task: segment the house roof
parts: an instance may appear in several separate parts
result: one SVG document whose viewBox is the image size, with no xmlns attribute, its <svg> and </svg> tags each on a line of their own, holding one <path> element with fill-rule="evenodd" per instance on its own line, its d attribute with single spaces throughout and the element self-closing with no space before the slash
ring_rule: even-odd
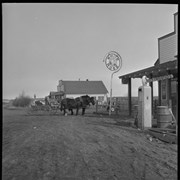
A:
<svg viewBox="0 0 180 180">
<path fill-rule="evenodd" d="M 101 81 L 62 81 L 62 83 L 64 86 L 64 90 L 65 94 L 104 94 L 108 93 L 108 92 L 103 82 Z"/>
</svg>

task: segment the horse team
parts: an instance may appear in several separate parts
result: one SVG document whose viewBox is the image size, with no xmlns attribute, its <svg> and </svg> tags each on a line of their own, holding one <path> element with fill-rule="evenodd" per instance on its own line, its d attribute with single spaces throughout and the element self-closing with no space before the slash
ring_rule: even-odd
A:
<svg viewBox="0 0 180 180">
<path fill-rule="evenodd" d="M 61 111 L 65 111 L 64 112 L 65 117 L 67 114 L 67 110 L 66 112 L 67 108 L 70 112 L 71 110 L 71 115 L 73 115 L 73 109 L 76 109 L 76 115 L 78 115 L 79 109 L 82 108 L 82 115 L 86 114 L 85 113 L 85 110 L 87 106 L 92 105 L 90 104 L 94 105 L 95 103 L 94 97 L 91 97 L 87 95 L 85 96 L 78 97 L 74 99 L 66 98 L 61 101 Z"/>
<path fill-rule="evenodd" d="M 95 103 L 94 97 L 91 97 L 87 95 L 84 96 L 78 97 L 74 99 L 70 98 L 65 98 L 60 101 L 62 102 L 59 102 L 60 106 L 59 107 L 61 108 L 59 109 L 65 113 L 63 113 L 66 117 L 67 115 L 67 111 L 68 109 L 71 113 L 71 115 L 75 114 L 73 113 L 73 109 L 76 109 L 76 115 L 78 115 L 79 109 L 82 109 L 82 115 L 86 114 L 85 113 L 85 109 L 86 111 L 87 106 L 94 105 Z M 47 105 L 51 105 L 49 101 L 48 101 L 46 97 L 45 100 L 45 104 Z"/>
</svg>

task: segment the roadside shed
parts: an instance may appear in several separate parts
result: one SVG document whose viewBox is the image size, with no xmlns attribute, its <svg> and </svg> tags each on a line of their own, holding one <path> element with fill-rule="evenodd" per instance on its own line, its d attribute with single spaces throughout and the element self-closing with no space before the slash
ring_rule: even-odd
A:
<svg viewBox="0 0 180 180">
<path fill-rule="evenodd" d="M 64 96 L 64 92 L 60 91 L 60 92 L 51 91 L 47 97 L 45 98 L 49 97 L 48 98 L 52 100 L 56 100 L 60 102 L 63 96 Z"/>
</svg>

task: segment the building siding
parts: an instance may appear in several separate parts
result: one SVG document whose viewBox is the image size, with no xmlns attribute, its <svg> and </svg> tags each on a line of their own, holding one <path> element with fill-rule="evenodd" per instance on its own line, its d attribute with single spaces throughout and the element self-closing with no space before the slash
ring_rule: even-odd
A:
<svg viewBox="0 0 180 180">
<path fill-rule="evenodd" d="M 178 40 L 177 42 L 178 37 L 177 39 L 178 33 L 178 15 L 177 12 L 174 16 L 174 32 L 169 34 L 164 37 L 159 38 L 159 55 L 160 63 L 163 63 L 169 61 L 175 60 L 175 58 L 174 56 L 178 55 L 177 54 L 177 48 Z M 173 35 L 170 35 L 171 34 Z"/>
<path fill-rule="evenodd" d="M 178 32 L 178 14 L 176 12 L 175 17 L 175 30 L 177 34 Z"/>
<path fill-rule="evenodd" d="M 159 43 L 160 47 L 159 51 L 160 49 L 160 55 L 159 60 L 160 58 L 160 63 L 162 63 L 170 61 L 175 60 L 175 57 L 173 56 L 177 55 L 177 34 L 174 34 L 174 35 L 167 37 L 158 41 L 160 41 Z"/>
</svg>

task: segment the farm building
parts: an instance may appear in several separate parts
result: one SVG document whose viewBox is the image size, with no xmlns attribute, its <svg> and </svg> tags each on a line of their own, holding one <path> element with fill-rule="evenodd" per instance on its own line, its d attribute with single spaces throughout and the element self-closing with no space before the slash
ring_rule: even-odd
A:
<svg viewBox="0 0 180 180">
<path fill-rule="evenodd" d="M 60 91 L 61 92 L 57 92 L 51 91 L 48 96 L 45 97 L 45 99 L 49 98 L 48 99 L 53 101 L 56 100 L 59 102 L 61 101 L 63 96 L 64 96 L 64 92 Z"/>
<path fill-rule="evenodd" d="M 65 96 L 63 97 L 72 97 L 74 98 L 78 96 L 87 95 L 95 97 L 98 102 L 101 103 L 107 102 L 107 94 L 108 92 L 103 82 L 101 81 L 90 81 L 88 80 L 84 81 L 78 80 L 80 81 L 67 81 L 59 80 L 59 83 L 57 87 L 57 91 L 60 92 L 64 92 Z"/>
<path fill-rule="evenodd" d="M 177 49 L 178 43 L 177 37 L 178 39 L 178 12 L 174 14 L 174 31 L 166 35 L 159 38 L 158 39 L 158 58 L 156 62 L 153 64 L 155 65 L 144 69 L 120 76 L 118 78 L 122 80 L 122 84 L 128 84 L 129 114 L 131 114 L 132 107 L 130 106 L 132 105 L 131 100 L 131 79 L 134 78 L 141 78 L 145 75 L 146 76 L 151 80 L 153 80 L 150 82 L 152 97 L 152 101 L 153 99 L 153 81 L 159 81 L 158 82 L 158 102 L 159 106 L 167 106 L 172 108 L 172 111 L 176 118 L 177 120 L 178 118 L 178 85 L 178 53 Z"/>
<path fill-rule="evenodd" d="M 51 91 L 49 94 L 49 98 L 56 99 L 57 99 L 64 95 L 64 92 L 60 91 L 61 92 L 57 92 Z"/>
</svg>

